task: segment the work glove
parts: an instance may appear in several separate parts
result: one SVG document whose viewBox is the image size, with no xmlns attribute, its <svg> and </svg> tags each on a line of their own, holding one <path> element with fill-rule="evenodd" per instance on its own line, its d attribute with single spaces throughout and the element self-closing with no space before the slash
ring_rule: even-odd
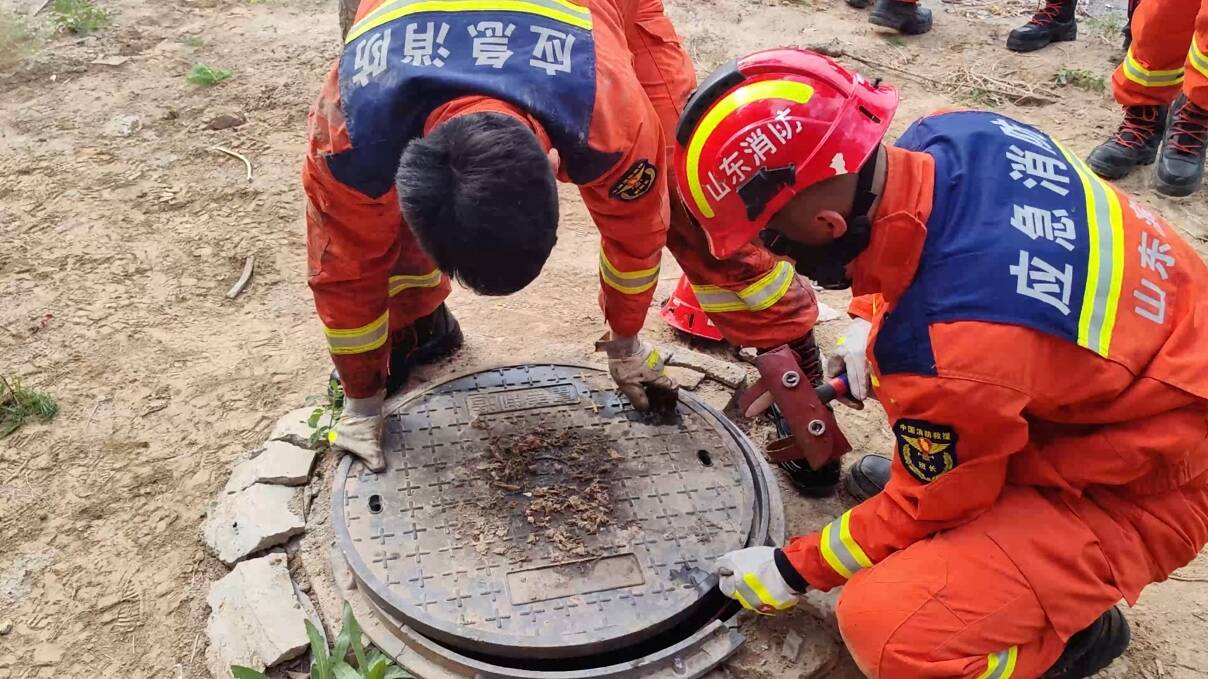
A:
<svg viewBox="0 0 1208 679">
<path fill-rule="evenodd" d="M 674 409 L 678 399 L 678 386 L 665 372 L 664 359 L 661 353 L 649 344 L 640 340 L 638 336 L 612 337 L 612 333 L 606 333 L 596 344 L 596 350 L 607 352 L 610 373 L 615 382 L 636 409 L 644 411 L 653 408 L 657 411 L 669 411 Z"/>
<path fill-rule="evenodd" d="M 371 397 L 365 398 L 354 398 L 345 396 L 343 410 L 339 421 L 333 430 L 328 433 L 328 439 L 333 447 L 347 452 L 357 457 L 373 472 L 385 471 L 386 465 L 381 443 L 384 421 L 382 410 L 385 397 L 385 389 Z"/>
<path fill-rule="evenodd" d="M 871 322 L 859 317 L 852 319 L 836 341 L 836 353 L 827 359 L 827 372 L 832 377 L 845 373 L 848 378 L 850 398 L 839 399 L 843 404 L 856 409 L 864 408 L 862 402 L 869 397 L 871 389 L 870 380 L 870 367 L 866 354 L 871 328 Z"/>
<path fill-rule="evenodd" d="M 805 581 L 792 565 L 781 549 L 764 546 L 743 549 L 727 553 L 716 561 L 716 570 L 719 577 L 719 587 L 723 594 L 740 602 L 743 607 L 763 615 L 772 615 L 796 606 L 799 597 L 807 587 Z"/>
</svg>

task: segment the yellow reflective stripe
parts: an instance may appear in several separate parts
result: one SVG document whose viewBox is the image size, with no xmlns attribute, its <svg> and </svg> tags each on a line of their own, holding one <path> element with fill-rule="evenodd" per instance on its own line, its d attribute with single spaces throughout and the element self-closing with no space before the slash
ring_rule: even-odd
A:
<svg viewBox="0 0 1208 679">
<path fill-rule="evenodd" d="M 600 275 L 605 283 L 611 287 L 625 294 L 639 294 L 647 291 L 657 284 L 660 269 L 659 265 L 646 269 L 631 271 L 621 271 L 609 261 L 602 249 L 599 258 Z"/>
<path fill-rule="evenodd" d="M 443 274 L 438 268 L 427 274 L 417 275 L 395 275 L 390 277 L 389 282 L 389 295 L 394 296 L 408 289 L 437 287 L 443 281 Z"/>
<path fill-rule="evenodd" d="M 1017 663 L 1018 653 L 1018 646 L 1013 646 L 1005 650 L 987 655 L 987 669 L 976 679 L 1008 679 L 1012 676 Z"/>
<path fill-rule="evenodd" d="M 820 550 L 825 561 L 838 573 L 846 579 L 852 577 L 857 571 L 873 566 L 872 562 L 850 534 L 850 518 L 851 510 L 849 510 L 823 528 L 820 541 Z"/>
<path fill-rule="evenodd" d="M 1126 78 L 1144 87 L 1167 87 L 1179 84 L 1184 80 L 1184 69 L 1154 70 L 1146 69 L 1136 60 L 1130 47 L 1122 64 L 1122 69 Z M 1194 39 L 1191 47 L 1195 49 Z"/>
<path fill-rule="evenodd" d="M 792 607 L 794 602 L 781 602 L 774 598 L 763 584 L 754 573 L 746 573 L 743 578 L 744 582 L 756 595 L 762 603 L 769 605 L 778 610 L 784 610 Z"/>
<path fill-rule="evenodd" d="M 814 94 L 814 88 L 802 82 L 783 80 L 763 80 L 738 88 L 721 99 L 704 117 L 694 131 L 689 141 L 686 158 L 687 177 L 691 196 L 701 214 L 706 218 L 713 218 L 714 212 L 705 197 L 701 184 L 700 155 L 706 142 L 720 123 L 738 108 L 751 103 L 771 99 L 779 99 L 801 104 L 808 102 Z"/>
<path fill-rule="evenodd" d="M 563 0 L 403 0 L 384 4 L 352 27 L 346 38 L 347 45 L 368 31 L 407 15 L 429 12 L 513 11 L 537 15 L 588 30 L 592 29 L 592 19 L 588 9 Z"/>
<path fill-rule="evenodd" d="M 692 287 L 702 310 L 708 313 L 720 313 L 738 311 L 758 311 L 766 309 L 780 301 L 790 288 L 796 276 L 793 266 L 787 262 L 781 261 L 770 271 L 754 283 L 736 293 L 716 286 L 704 285 Z"/>
<path fill-rule="evenodd" d="M 1087 278 L 1081 308 L 1077 343 L 1105 357 L 1109 355 L 1122 284 L 1124 264 L 1123 219 L 1119 197 L 1115 189 L 1089 170 L 1082 161 L 1059 143 L 1059 149 L 1081 180 L 1086 205 L 1088 240 Z"/>
<path fill-rule="evenodd" d="M 388 311 L 370 323 L 355 329 L 341 329 L 325 328 L 330 353 L 334 355 L 342 355 L 362 353 L 368 352 L 383 346 L 388 336 Z"/>
<path fill-rule="evenodd" d="M 1208 58 L 1199 48 L 1194 36 L 1190 48 L 1188 58 L 1193 67 L 1204 76 L 1208 77 Z"/>
</svg>

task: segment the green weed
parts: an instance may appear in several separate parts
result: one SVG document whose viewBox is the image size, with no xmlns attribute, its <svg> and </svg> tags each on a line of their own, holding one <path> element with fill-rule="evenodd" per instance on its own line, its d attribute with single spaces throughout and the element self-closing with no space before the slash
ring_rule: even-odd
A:
<svg viewBox="0 0 1208 679">
<path fill-rule="evenodd" d="M 97 6 L 93 0 L 54 0 L 51 9 L 51 15 L 56 25 L 62 29 L 77 34 L 85 34 L 93 32 L 107 25 L 111 19 L 110 13 L 103 8 Z"/>
<path fill-rule="evenodd" d="M 234 74 L 230 69 L 211 67 L 204 64 L 195 64 L 186 76 L 187 81 L 195 85 L 210 87 L 214 86 L 226 80 Z"/>
<path fill-rule="evenodd" d="M 40 41 L 39 36 L 32 26 L 22 16 L 0 9 L 0 70 L 16 64 L 37 47 Z"/>
<path fill-rule="evenodd" d="M 1119 38 L 1127 21 L 1127 14 L 1124 12 L 1109 12 L 1099 16 L 1091 16 L 1082 21 L 1086 26 L 1103 37 L 1112 40 Z"/>
<path fill-rule="evenodd" d="M 1104 92 L 1107 87 L 1107 81 L 1104 75 L 1091 72 L 1084 69 L 1062 69 L 1053 76 L 1053 82 L 1062 86 L 1070 86 L 1092 92 Z"/>
<path fill-rule="evenodd" d="M 328 447 L 328 435 L 339 419 L 344 403 L 344 393 L 341 384 L 334 379 L 330 379 L 327 394 L 328 403 L 313 410 L 308 420 L 308 425 L 313 430 L 308 439 L 311 449 L 320 450 Z"/>
<path fill-rule="evenodd" d="M 0 438 L 6 437 L 31 419 L 50 420 L 58 413 L 58 405 L 49 395 L 23 386 L 19 379 L 14 378 L 10 380 L 0 377 Z"/>
<path fill-rule="evenodd" d="M 415 679 L 413 675 L 395 665 L 386 656 L 376 649 L 366 649 L 363 644 L 362 633 L 349 605 L 345 602 L 343 612 L 343 625 L 337 637 L 335 647 L 329 650 L 318 631 L 308 619 L 305 623 L 306 630 L 311 646 L 311 667 L 310 676 L 314 679 Z M 267 679 L 267 675 L 245 667 L 231 666 L 231 672 L 235 679 Z M 347 662 L 350 651 L 355 662 L 355 667 Z"/>
<path fill-rule="evenodd" d="M 199 35 L 186 35 L 179 38 L 179 42 L 190 48 L 199 48 L 205 45 L 205 41 L 203 37 Z"/>
</svg>

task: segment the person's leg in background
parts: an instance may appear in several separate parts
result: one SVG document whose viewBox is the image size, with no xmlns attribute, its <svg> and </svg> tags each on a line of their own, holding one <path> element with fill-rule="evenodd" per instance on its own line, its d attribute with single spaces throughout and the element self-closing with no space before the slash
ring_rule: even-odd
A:
<svg viewBox="0 0 1208 679">
<path fill-rule="evenodd" d="M 1206 142 L 1208 142 L 1208 6 L 1201 5 L 1194 22 L 1194 31 L 1186 57 L 1185 76 L 1182 90 L 1185 97 L 1180 99 L 1172 113 L 1169 126 L 1158 163 L 1156 188 L 1161 193 L 1172 196 L 1186 196 L 1198 191 L 1203 181 Z"/>
<path fill-rule="evenodd" d="M 1156 159 L 1165 132 L 1168 106 L 1178 93 L 1184 80 L 1184 63 L 1188 58 L 1187 48 L 1194 34 L 1199 6 L 1198 0 L 1145 0 L 1135 11 L 1132 22 L 1132 44 L 1112 77 L 1112 92 L 1116 101 L 1124 107 L 1124 121 L 1109 139 L 1092 150 L 1086 161 L 1093 171 L 1106 179 L 1117 179 L 1126 176 L 1138 165 L 1148 165 Z"/>
<path fill-rule="evenodd" d="M 1026 24 L 1010 31 L 1006 44 L 1008 49 L 1018 52 L 1029 52 L 1038 50 L 1052 43 L 1075 40 L 1077 36 L 1077 25 L 1076 16 L 1077 0 L 1045 0 L 1043 4 Z"/>
<path fill-rule="evenodd" d="M 434 362 L 452 354 L 461 346 L 463 339 L 459 324 L 443 303 L 451 291 L 450 281 L 423 250 L 409 228 L 402 223 L 400 240 L 401 248 L 390 278 L 389 289 L 389 314 L 391 338 L 390 363 L 386 382 L 387 394 L 393 394 L 402 388 L 416 365 Z"/>
</svg>

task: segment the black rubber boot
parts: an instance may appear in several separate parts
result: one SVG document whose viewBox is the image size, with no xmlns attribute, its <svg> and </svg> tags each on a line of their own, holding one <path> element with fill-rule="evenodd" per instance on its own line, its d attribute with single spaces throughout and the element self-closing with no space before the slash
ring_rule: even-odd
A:
<svg viewBox="0 0 1208 679">
<path fill-rule="evenodd" d="M 1201 187 L 1204 172 L 1206 142 L 1208 142 L 1208 111 L 1189 101 L 1185 101 L 1174 111 L 1158 162 L 1156 188 L 1159 193 L 1174 197 L 1191 195 Z"/>
<path fill-rule="evenodd" d="M 898 0 L 877 0 L 869 18 L 870 23 L 880 26 L 895 29 L 905 35 L 917 35 L 926 33 L 932 29 L 932 10 L 918 6 L 916 2 L 905 2 Z"/>
<path fill-rule="evenodd" d="M 1163 106 L 1134 106 L 1125 108 L 1124 120 L 1112 137 L 1092 150 L 1087 159 L 1087 164 L 1098 175 L 1107 179 L 1118 179 L 1128 175 L 1137 165 L 1147 165 L 1154 162 L 1166 125 L 1167 108 Z"/>
<path fill-rule="evenodd" d="M 877 455 L 865 454 L 850 469 L 846 484 L 847 489 L 853 497 L 860 501 L 866 500 L 881 492 L 889 481 L 891 464 L 891 460 Z"/>
<path fill-rule="evenodd" d="M 387 397 L 396 393 L 405 385 L 414 366 L 436 362 L 453 354 L 462 346 L 464 339 L 459 323 L 443 303 L 432 313 L 417 320 L 412 326 L 399 330 L 392 337 L 386 388 Z M 333 369 L 329 378 L 328 395 L 332 398 L 340 382 L 338 371 Z"/>
<path fill-rule="evenodd" d="M 1018 52 L 1029 52 L 1041 49 L 1051 43 L 1075 40 L 1077 35 L 1077 24 L 1075 16 L 1076 0 L 1046 0 L 1045 5 L 1039 9 L 1027 23 L 1011 31 L 1007 40 L 1008 49 Z"/>
<path fill-rule="evenodd" d="M 1129 645 L 1131 637 L 1129 626 L 1126 619 L 1117 607 L 1112 607 L 1088 627 L 1071 637 L 1065 649 L 1053 667 L 1044 675 L 1042 679 L 1081 679 L 1090 677 L 1109 666 L 1114 660 L 1122 655 Z"/>
</svg>

